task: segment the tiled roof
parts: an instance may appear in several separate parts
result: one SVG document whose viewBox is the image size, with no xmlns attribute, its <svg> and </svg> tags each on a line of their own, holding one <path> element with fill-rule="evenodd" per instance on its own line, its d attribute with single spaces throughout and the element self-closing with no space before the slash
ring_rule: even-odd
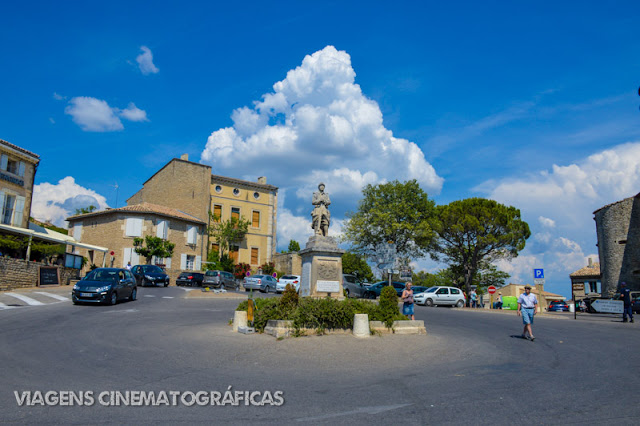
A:
<svg viewBox="0 0 640 426">
<path fill-rule="evenodd" d="M 633 198 L 637 198 L 640 197 L 640 193 L 630 197 L 625 198 L 625 199 L 614 202 L 601 207 L 594 211 L 593 214 L 597 213 L 599 211 L 617 204 Z"/>
<path fill-rule="evenodd" d="M 600 264 L 596 262 L 594 262 L 592 267 L 587 266 L 580 269 L 570 274 L 570 277 L 585 277 L 600 276 Z"/>
<path fill-rule="evenodd" d="M 4 144 L 13 149 L 23 153 L 34 157 L 38 159 L 40 158 L 39 155 L 20 147 L 2 139 L 0 139 L 0 143 Z"/>
<path fill-rule="evenodd" d="M 204 224 L 202 220 L 179 210 L 151 203 L 143 202 L 143 203 L 126 206 L 119 208 L 106 210 L 71 216 L 66 220 L 90 217 L 94 216 L 121 212 L 142 213 L 152 213 L 163 216 L 178 218 L 186 221 Z"/>
</svg>

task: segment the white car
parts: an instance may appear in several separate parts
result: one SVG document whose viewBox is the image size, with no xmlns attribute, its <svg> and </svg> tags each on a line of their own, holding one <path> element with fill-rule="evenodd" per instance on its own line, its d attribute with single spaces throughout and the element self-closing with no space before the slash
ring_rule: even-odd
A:
<svg viewBox="0 0 640 426">
<path fill-rule="evenodd" d="M 296 292 L 298 292 L 300 287 L 300 282 L 301 276 L 297 275 L 283 275 L 278 281 L 276 286 L 276 290 L 279 294 L 284 291 L 287 284 L 292 284 L 295 288 Z"/>
<path fill-rule="evenodd" d="M 459 289 L 454 287 L 449 287 L 439 286 L 428 288 L 425 292 L 414 295 L 414 300 L 416 304 L 429 306 L 446 305 L 460 307 L 464 307 L 466 299 L 463 292 Z"/>
</svg>

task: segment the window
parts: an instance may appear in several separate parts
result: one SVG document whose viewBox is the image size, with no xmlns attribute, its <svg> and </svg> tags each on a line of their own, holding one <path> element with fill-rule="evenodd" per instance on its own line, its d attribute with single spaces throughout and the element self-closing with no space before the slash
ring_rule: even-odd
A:
<svg viewBox="0 0 640 426">
<path fill-rule="evenodd" d="M 451 294 L 460 294 L 460 290 L 458 289 L 451 289 Z"/>
<path fill-rule="evenodd" d="M 234 188 L 233 191 L 233 195 L 237 197 L 238 196 L 240 195 L 240 190 L 238 188 Z"/>
<path fill-rule="evenodd" d="M 443 288 L 439 289 L 436 293 L 437 294 L 449 294 L 449 292 L 447 288 Z"/>
<path fill-rule="evenodd" d="M 81 240 L 82 228 L 82 224 L 80 223 L 76 223 L 73 227 L 73 237 L 76 241 L 80 241 Z"/>
<path fill-rule="evenodd" d="M 253 195 L 254 199 L 257 199 L 255 200 L 259 199 L 260 195 L 259 192 L 254 192 Z"/>
<path fill-rule="evenodd" d="M 234 219 L 239 220 L 240 218 L 240 208 L 236 207 L 232 207 L 231 210 L 231 218 Z"/>
<path fill-rule="evenodd" d="M 212 243 L 211 250 L 213 252 L 218 252 L 218 254 L 220 250 L 219 245 L 218 243 Z"/>
<path fill-rule="evenodd" d="M 197 227 L 193 225 L 188 225 L 187 230 L 187 244 L 192 245 L 198 244 L 197 243 Z"/>
<path fill-rule="evenodd" d="M 236 264 L 238 261 L 239 251 L 239 247 L 237 246 L 231 246 L 229 250 L 229 256 Z"/>
<path fill-rule="evenodd" d="M 157 225 L 157 237 L 166 240 L 168 236 L 168 230 L 169 224 L 168 220 L 158 220 Z"/>
<path fill-rule="evenodd" d="M 22 225 L 24 204 L 25 202 L 25 197 L 15 195 L 6 193 L 4 191 L 0 191 L 0 223 L 10 225 L 21 227 Z"/>
<path fill-rule="evenodd" d="M 213 206 L 213 213 L 214 219 L 212 219 L 216 222 L 220 222 L 222 219 L 222 206 L 217 204 Z"/>
<path fill-rule="evenodd" d="M 143 219 L 135 217 L 127 217 L 125 220 L 125 236 L 130 237 L 142 237 L 142 227 Z"/>
<path fill-rule="evenodd" d="M 257 228 L 259 228 L 260 224 L 260 212 L 255 210 L 252 213 L 252 227 Z"/>
<path fill-rule="evenodd" d="M 4 170 L 15 175 L 22 177 L 24 177 L 25 171 L 25 162 L 19 161 L 9 158 L 6 154 L 2 154 L 0 160 L 0 169 Z"/>
<path fill-rule="evenodd" d="M 220 185 L 216 185 L 215 187 L 215 191 L 218 193 L 221 193 L 222 191 L 222 187 Z"/>
<path fill-rule="evenodd" d="M 254 265 L 258 265 L 259 263 L 259 249 L 254 247 L 252 247 L 251 250 L 251 264 Z"/>
</svg>

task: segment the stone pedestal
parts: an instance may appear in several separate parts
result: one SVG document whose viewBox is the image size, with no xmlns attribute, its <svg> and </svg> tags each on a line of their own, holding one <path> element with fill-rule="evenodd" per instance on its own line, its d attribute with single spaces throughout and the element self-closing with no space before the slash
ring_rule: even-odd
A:
<svg viewBox="0 0 640 426">
<path fill-rule="evenodd" d="M 332 298 L 343 299 L 342 270 L 342 262 L 341 257 L 345 251 L 338 248 L 335 240 L 331 237 L 327 237 L 319 235 L 315 235 L 309 238 L 305 248 L 299 252 L 302 260 L 302 270 L 300 290 L 300 296 L 307 297 L 323 298 L 328 296 Z"/>
</svg>

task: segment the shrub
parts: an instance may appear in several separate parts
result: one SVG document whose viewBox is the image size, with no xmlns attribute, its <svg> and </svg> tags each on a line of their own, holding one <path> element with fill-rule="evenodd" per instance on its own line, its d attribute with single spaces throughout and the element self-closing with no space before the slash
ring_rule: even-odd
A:
<svg viewBox="0 0 640 426">
<path fill-rule="evenodd" d="M 384 321 L 387 327 L 391 327 L 396 316 L 399 315 L 398 300 L 397 292 L 393 286 L 385 286 L 381 292 L 379 304 L 380 309 L 382 317 L 380 320 Z"/>
<path fill-rule="evenodd" d="M 279 303 L 282 309 L 289 311 L 294 311 L 297 307 L 299 302 L 299 298 L 294 286 L 290 284 L 287 284 L 284 291 L 282 296 L 280 299 Z"/>
</svg>

